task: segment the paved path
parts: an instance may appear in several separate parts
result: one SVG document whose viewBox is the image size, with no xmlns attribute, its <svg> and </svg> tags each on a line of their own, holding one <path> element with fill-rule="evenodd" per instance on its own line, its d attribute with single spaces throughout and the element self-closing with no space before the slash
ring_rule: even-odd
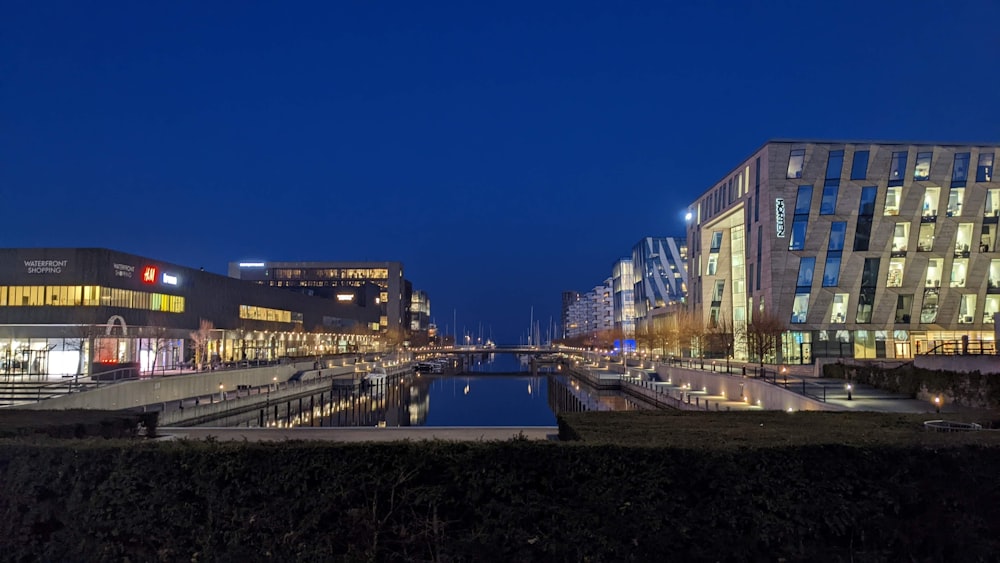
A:
<svg viewBox="0 0 1000 563">
<path fill-rule="evenodd" d="M 211 428 L 200 427 L 158 428 L 157 433 L 168 439 L 190 439 L 201 440 L 211 436 L 218 440 L 276 441 L 293 440 L 322 440 L 338 442 L 445 440 L 450 441 L 505 441 L 517 438 L 540 441 L 557 439 L 558 427 L 405 427 L 383 428 L 353 427 L 325 428 Z"/>
</svg>

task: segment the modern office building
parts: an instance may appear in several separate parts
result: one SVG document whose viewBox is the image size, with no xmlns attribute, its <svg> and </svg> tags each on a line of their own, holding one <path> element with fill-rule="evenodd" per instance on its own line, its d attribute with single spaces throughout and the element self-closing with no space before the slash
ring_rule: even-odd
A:
<svg viewBox="0 0 1000 563">
<path fill-rule="evenodd" d="M 811 363 L 817 357 L 908 358 L 965 337 L 972 341 L 994 341 L 994 316 L 1000 309 L 1000 253 L 997 248 L 1000 184 L 994 176 L 994 163 L 1000 145 L 783 140 L 767 142 L 735 167 L 690 206 L 688 227 L 690 288 L 689 306 L 709 323 L 717 319 L 731 319 L 738 328 L 765 310 L 788 324 L 774 362 Z M 747 347 L 736 344 L 736 356 L 748 356 Z"/>
<path fill-rule="evenodd" d="M 646 237 L 638 242 L 632 249 L 633 276 L 634 284 L 635 318 L 640 322 L 650 317 L 654 309 L 663 308 L 674 302 L 684 302 L 688 290 L 687 247 L 684 240 L 671 237 Z"/>
<path fill-rule="evenodd" d="M 373 290 L 377 291 L 376 299 L 382 311 L 376 327 L 383 331 L 391 327 L 409 329 L 406 315 L 409 297 L 403 274 L 402 262 L 290 262 L 244 261 L 229 263 L 229 276 L 236 278 L 274 287 L 280 287 L 303 293 L 340 301 L 363 300 L 370 298 Z"/>
<path fill-rule="evenodd" d="M 626 337 L 631 338 L 635 335 L 635 313 L 633 264 L 631 259 L 623 258 L 615 262 L 612 270 L 613 310 L 613 325 L 615 329 L 623 332 Z"/>
<path fill-rule="evenodd" d="M 378 322 L 379 310 L 376 303 L 322 299 L 265 287 L 166 262 L 105 249 L 29 248 L 25 249 L 0 249 L 0 373 L 7 375 L 89 375 L 126 366 L 140 371 L 167 370 L 193 359 L 192 333 L 203 330 L 203 358 L 208 362 L 230 362 L 277 359 L 289 355 L 322 354 L 367 349 L 375 342 L 373 336 L 360 334 L 354 328 Z"/>
<path fill-rule="evenodd" d="M 412 332 L 428 331 L 430 325 L 431 305 L 430 299 L 424 291 L 416 290 L 412 292 L 410 304 L 410 325 L 409 327 Z"/>
</svg>

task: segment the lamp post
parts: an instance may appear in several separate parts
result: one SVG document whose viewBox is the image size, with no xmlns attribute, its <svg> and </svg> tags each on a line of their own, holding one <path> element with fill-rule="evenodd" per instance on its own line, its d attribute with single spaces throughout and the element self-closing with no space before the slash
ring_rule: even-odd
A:
<svg viewBox="0 0 1000 563">
<path fill-rule="evenodd" d="M 936 413 L 940 413 L 941 403 L 941 397 L 939 396 L 935 396 L 934 401 L 936 412 Z"/>
<path fill-rule="evenodd" d="M 224 391 L 224 387 L 223 383 L 219 382 L 220 397 L 220 401 L 224 401 L 225 399 Z"/>
<path fill-rule="evenodd" d="M 852 386 L 851 382 L 846 384 L 847 396 L 847 400 L 852 400 Z"/>
</svg>

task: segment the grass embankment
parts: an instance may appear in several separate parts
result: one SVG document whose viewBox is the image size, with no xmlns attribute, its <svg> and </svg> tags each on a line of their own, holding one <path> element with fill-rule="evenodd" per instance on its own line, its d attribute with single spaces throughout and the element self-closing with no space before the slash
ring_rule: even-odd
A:
<svg viewBox="0 0 1000 563">
<path fill-rule="evenodd" d="M 1000 480 L 996 479 L 1000 450 L 992 432 L 938 434 L 922 430 L 923 417 L 850 413 L 635 413 L 567 414 L 560 427 L 583 438 L 571 443 L 513 441 L 489 443 L 422 442 L 353 444 L 313 442 L 260 443 L 97 440 L 3 440 L 0 455 L 0 551 L 11 561 L 235 561 L 284 560 L 463 561 L 816 561 L 992 561 L 1000 551 Z"/>
</svg>

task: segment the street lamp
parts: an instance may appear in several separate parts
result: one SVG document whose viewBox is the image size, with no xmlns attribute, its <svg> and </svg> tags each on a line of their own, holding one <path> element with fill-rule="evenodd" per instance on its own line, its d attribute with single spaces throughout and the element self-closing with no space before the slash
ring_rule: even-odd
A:
<svg viewBox="0 0 1000 563">
<path fill-rule="evenodd" d="M 223 383 L 219 382 L 220 397 L 220 401 L 224 401 L 225 399 L 224 391 L 224 387 Z"/>
<path fill-rule="evenodd" d="M 852 400 L 852 390 L 853 388 L 851 383 L 847 383 L 846 385 L 847 395 L 847 400 Z"/>
<path fill-rule="evenodd" d="M 935 408 L 937 413 L 940 413 L 941 403 L 941 397 L 939 396 L 935 396 L 934 400 Z"/>
</svg>

